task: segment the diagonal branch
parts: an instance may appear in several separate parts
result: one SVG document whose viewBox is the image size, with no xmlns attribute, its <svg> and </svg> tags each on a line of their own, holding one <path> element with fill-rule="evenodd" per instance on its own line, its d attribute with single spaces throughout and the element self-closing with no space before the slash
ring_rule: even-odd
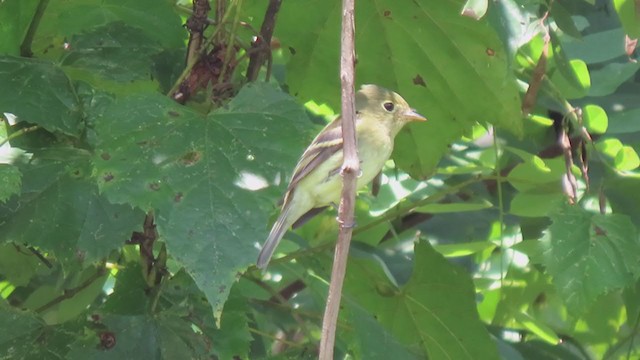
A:
<svg viewBox="0 0 640 360">
<path fill-rule="evenodd" d="M 252 43 L 252 49 L 258 49 L 251 54 L 246 76 L 248 81 L 255 81 L 257 78 L 261 67 L 265 60 L 270 56 L 272 36 L 275 28 L 275 22 L 282 0 L 270 0 L 263 21 L 260 32 L 260 36 Z"/>
<path fill-rule="evenodd" d="M 344 160 L 341 173 L 343 177 L 343 185 L 338 220 L 340 224 L 340 229 L 334 257 L 331 279 L 323 321 L 319 356 L 320 360 L 333 360 L 333 355 L 336 329 L 343 283 L 345 277 L 348 253 L 352 235 L 357 176 L 359 172 L 359 161 L 357 151 L 355 123 L 356 112 L 355 107 L 354 77 L 355 69 L 355 50 L 354 39 L 355 35 L 354 12 L 354 0 L 343 0 L 342 7 L 342 13 L 341 52 L 340 73 L 342 93 L 342 128 Z"/>
</svg>

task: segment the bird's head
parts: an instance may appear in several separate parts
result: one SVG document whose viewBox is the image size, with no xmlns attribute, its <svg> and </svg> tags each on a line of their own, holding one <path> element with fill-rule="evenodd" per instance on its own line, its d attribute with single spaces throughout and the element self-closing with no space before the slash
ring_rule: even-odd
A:
<svg viewBox="0 0 640 360">
<path fill-rule="evenodd" d="M 389 127 L 392 136 L 395 136 L 405 124 L 415 121 L 427 121 L 425 117 L 416 112 L 399 94 L 376 85 L 363 85 L 356 94 L 356 110 L 360 117 L 382 122 Z"/>
</svg>

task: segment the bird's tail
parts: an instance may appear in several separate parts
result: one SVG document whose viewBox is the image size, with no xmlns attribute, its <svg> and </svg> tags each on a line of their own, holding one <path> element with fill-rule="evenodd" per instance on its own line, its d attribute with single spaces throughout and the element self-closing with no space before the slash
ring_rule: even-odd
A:
<svg viewBox="0 0 640 360">
<path fill-rule="evenodd" d="M 263 246 L 259 254 L 257 261 L 257 267 L 264 270 L 267 266 L 277 246 L 287 230 L 291 226 L 289 214 L 291 206 L 291 204 L 286 204 L 283 208 L 277 220 L 273 226 L 268 237 Z"/>
</svg>

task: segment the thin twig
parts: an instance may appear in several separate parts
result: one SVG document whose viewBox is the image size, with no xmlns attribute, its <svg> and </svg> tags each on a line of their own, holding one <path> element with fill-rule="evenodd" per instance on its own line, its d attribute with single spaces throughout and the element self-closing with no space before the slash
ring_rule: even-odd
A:
<svg viewBox="0 0 640 360">
<path fill-rule="evenodd" d="M 0 141 L 0 147 L 4 145 L 14 139 L 26 134 L 27 133 L 40 129 L 40 126 L 35 125 L 30 127 L 20 129 L 20 130 L 14 132 L 10 135 L 5 138 L 4 140 Z"/>
<path fill-rule="evenodd" d="M 52 300 L 36 309 L 34 312 L 41 313 L 62 302 L 63 301 L 71 298 L 91 285 L 95 281 L 107 274 L 106 269 L 102 263 L 93 275 L 87 279 L 82 283 L 78 286 L 74 288 L 64 290 L 63 294 L 53 299 Z"/>
<path fill-rule="evenodd" d="M 342 105 L 341 109 L 342 119 L 343 152 L 344 156 L 341 174 L 343 178 L 343 185 L 338 220 L 340 224 L 339 234 L 334 257 L 331 279 L 323 321 L 319 356 L 319 360 L 333 360 L 335 336 L 341 297 L 353 227 L 357 176 L 359 172 L 359 161 L 357 151 L 355 124 L 355 93 L 354 89 L 355 65 L 355 48 L 354 39 L 355 35 L 354 8 L 355 0 L 343 0 L 342 7 L 341 53 L 340 72 L 342 95 Z"/>
</svg>

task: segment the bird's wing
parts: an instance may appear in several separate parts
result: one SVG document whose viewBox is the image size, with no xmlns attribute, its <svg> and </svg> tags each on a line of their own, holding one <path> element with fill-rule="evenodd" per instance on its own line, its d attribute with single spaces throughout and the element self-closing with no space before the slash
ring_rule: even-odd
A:
<svg viewBox="0 0 640 360">
<path fill-rule="evenodd" d="M 341 149 L 343 145 L 341 123 L 340 118 L 337 118 L 324 129 L 314 140 L 310 146 L 306 149 L 296 167 L 288 188 L 286 192 L 290 192 L 296 185 L 321 164 Z"/>
</svg>

